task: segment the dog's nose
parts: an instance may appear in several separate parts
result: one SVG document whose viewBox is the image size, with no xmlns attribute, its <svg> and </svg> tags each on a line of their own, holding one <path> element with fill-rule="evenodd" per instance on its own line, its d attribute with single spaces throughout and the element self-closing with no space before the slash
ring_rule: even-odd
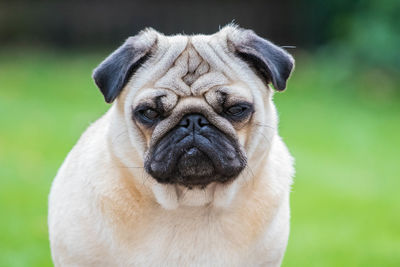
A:
<svg viewBox="0 0 400 267">
<path fill-rule="evenodd" d="M 203 115 L 199 114 L 186 114 L 182 119 L 179 124 L 179 126 L 189 129 L 196 128 L 201 128 L 206 126 L 210 124 L 209 122 Z"/>
</svg>

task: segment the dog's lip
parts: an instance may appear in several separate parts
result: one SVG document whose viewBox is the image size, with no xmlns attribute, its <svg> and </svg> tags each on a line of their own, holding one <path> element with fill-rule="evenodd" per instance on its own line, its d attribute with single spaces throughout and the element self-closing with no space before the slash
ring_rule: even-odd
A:
<svg viewBox="0 0 400 267">
<path fill-rule="evenodd" d="M 210 166 L 208 167 L 212 168 L 212 171 L 216 170 L 213 162 L 207 154 L 202 151 L 197 147 L 195 146 L 193 146 L 184 150 L 186 151 L 182 153 L 177 161 L 178 169 L 182 169 L 179 166 L 184 158 L 190 162 L 190 160 L 192 164 L 194 159 L 203 158 L 204 161 L 205 159 Z"/>
</svg>

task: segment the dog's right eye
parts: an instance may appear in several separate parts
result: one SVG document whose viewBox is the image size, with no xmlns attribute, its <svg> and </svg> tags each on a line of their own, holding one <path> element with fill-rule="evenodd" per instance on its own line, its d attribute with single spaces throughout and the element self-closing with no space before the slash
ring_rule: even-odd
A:
<svg viewBox="0 0 400 267">
<path fill-rule="evenodd" d="M 147 109 L 142 112 L 142 116 L 143 116 L 147 119 L 151 120 L 155 120 L 159 116 L 158 112 L 154 111 L 156 110 L 151 109 Z"/>
<path fill-rule="evenodd" d="M 147 124 L 152 124 L 157 120 L 159 119 L 160 115 L 157 111 L 151 108 L 141 108 L 139 109 L 138 109 L 134 112 L 137 119 L 138 118 L 142 123 Z"/>
</svg>

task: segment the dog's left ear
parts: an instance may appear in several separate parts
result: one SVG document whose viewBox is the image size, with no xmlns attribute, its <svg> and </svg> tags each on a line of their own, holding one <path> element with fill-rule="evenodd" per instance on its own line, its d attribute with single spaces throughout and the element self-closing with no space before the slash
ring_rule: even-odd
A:
<svg viewBox="0 0 400 267">
<path fill-rule="evenodd" d="M 251 30 L 237 29 L 236 30 L 230 41 L 233 45 L 236 54 L 250 65 L 262 78 L 267 84 L 272 83 L 272 84 L 276 90 L 283 91 L 286 87 L 286 83 L 294 67 L 294 60 L 292 56 L 284 50 L 267 40 L 260 37 Z"/>
<path fill-rule="evenodd" d="M 154 30 L 149 29 L 138 34 L 138 35 L 128 38 L 122 46 L 121 46 L 104 60 L 93 72 L 92 76 L 96 84 L 100 90 L 102 92 L 107 103 L 112 103 L 120 93 L 131 77 L 146 60 L 152 48 L 156 42 L 157 36 Z"/>
</svg>

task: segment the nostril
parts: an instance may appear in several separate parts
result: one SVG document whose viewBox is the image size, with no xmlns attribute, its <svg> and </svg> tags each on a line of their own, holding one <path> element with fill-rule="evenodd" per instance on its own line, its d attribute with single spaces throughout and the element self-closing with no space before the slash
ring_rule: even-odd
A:
<svg viewBox="0 0 400 267">
<path fill-rule="evenodd" d="M 190 123 L 190 121 L 187 117 L 186 119 L 183 119 L 180 124 L 180 126 L 182 126 L 186 128 L 189 127 Z"/>
<path fill-rule="evenodd" d="M 201 117 L 199 117 L 197 122 L 200 127 L 201 127 L 205 126 L 209 124 L 207 120 Z"/>
<path fill-rule="evenodd" d="M 194 127 L 197 128 L 201 128 L 205 126 L 210 124 L 207 119 L 203 116 L 198 114 L 191 114 L 187 115 L 180 121 L 179 126 L 186 128 L 190 128 Z"/>
</svg>

